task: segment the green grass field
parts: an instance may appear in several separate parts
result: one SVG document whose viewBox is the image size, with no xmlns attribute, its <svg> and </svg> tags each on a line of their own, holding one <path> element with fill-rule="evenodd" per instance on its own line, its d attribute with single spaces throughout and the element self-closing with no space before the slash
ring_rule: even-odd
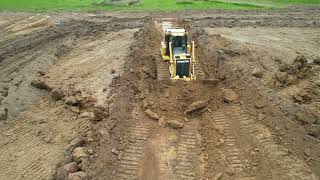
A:
<svg viewBox="0 0 320 180">
<path fill-rule="evenodd" d="M 109 10 L 142 11 L 168 11 L 188 9 L 243 9 L 241 10 L 250 9 L 280 8 L 293 4 L 305 4 L 320 5 L 320 0 L 142 0 L 137 4 L 131 6 L 125 5 L 116 5 L 98 6 L 93 2 L 98 2 L 103 0 L 0 0 L 0 10 L 19 11 L 47 11 L 51 10 L 56 11 L 78 11 L 85 10 L 83 11 L 96 10 Z"/>
</svg>

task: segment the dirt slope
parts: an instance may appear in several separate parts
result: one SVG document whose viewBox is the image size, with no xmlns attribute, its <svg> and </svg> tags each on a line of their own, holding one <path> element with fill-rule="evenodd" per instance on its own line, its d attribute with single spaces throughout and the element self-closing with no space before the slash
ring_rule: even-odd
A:
<svg viewBox="0 0 320 180">
<path fill-rule="evenodd" d="M 55 173 L 56 165 L 64 160 L 64 154 L 72 147 L 69 143 L 80 134 L 86 133 L 91 129 L 91 125 L 95 118 L 93 114 L 86 111 L 88 107 L 93 108 L 103 103 L 109 89 L 109 85 L 116 74 L 112 74 L 112 70 L 121 75 L 123 67 L 124 59 L 127 54 L 134 32 L 138 30 L 134 28 L 139 26 L 139 22 L 132 22 L 126 26 L 120 25 L 116 22 L 106 24 L 89 21 L 67 21 L 52 27 L 34 28 L 33 16 L 6 27 L 3 32 L 6 36 L 2 39 L 1 64 L 1 83 L 2 87 L 1 108 L 6 108 L 6 121 L 1 121 L 5 125 L 1 130 L 0 152 L 1 166 L 0 179 L 52 179 Z M 48 94 L 57 87 L 65 97 L 58 102 L 56 96 Z M 23 34 L 19 33 L 11 31 L 12 28 L 17 29 L 23 28 Z M 117 39 L 118 46 L 114 46 L 113 39 Z M 80 29 L 79 25 L 86 27 Z"/>
</svg>

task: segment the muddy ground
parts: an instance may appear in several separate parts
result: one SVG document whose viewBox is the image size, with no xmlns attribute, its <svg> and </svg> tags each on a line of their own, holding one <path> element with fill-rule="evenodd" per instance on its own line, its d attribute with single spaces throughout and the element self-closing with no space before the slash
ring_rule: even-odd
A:
<svg viewBox="0 0 320 180">
<path fill-rule="evenodd" d="M 0 174 L 0 179 L 177 179 L 319 179 L 320 173 L 320 89 L 320 9 L 309 7 L 292 7 L 284 10 L 250 11 L 219 11 L 170 13 L 55 13 L 38 14 L 28 13 L 0 13 Z M 162 22 L 172 22 L 187 29 L 189 33 L 189 38 L 196 41 L 197 81 L 189 82 L 159 80 L 157 68 L 162 63 L 159 50 L 161 39 L 161 26 Z M 201 108 L 194 110 L 189 106 L 196 102 Z"/>
</svg>

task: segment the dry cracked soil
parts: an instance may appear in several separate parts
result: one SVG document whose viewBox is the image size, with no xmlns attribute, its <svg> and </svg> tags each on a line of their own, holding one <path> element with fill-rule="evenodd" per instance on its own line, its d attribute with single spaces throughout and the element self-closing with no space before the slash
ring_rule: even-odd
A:
<svg viewBox="0 0 320 180">
<path fill-rule="evenodd" d="M 285 179 L 318 180 L 320 175 L 320 8 L 295 6 L 279 10 L 239 11 L 195 11 L 171 13 L 131 13 L 109 12 L 83 13 L 32 13 L 4 12 L 0 14 L 0 180 L 31 179 L 83 180 L 88 179 L 190 180 L 269 179 Z M 163 67 L 159 49 L 162 38 L 162 26 L 168 23 L 188 29 L 190 39 L 196 42 L 196 70 L 197 80 L 192 82 L 174 81 L 159 76 L 159 68 Z"/>
</svg>

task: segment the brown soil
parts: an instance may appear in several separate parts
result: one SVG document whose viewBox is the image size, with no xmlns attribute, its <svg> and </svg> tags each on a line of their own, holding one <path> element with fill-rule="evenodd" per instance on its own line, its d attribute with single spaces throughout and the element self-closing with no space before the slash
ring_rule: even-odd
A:
<svg viewBox="0 0 320 180">
<path fill-rule="evenodd" d="M 192 12 L 192 16 L 184 17 L 188 12 L 147 14 L 143 13 L 56 13 L 37 15 L 26 13 L 9 13 L 0 15 L 0 107 L 3 111 L 0 130 L 0 179 L 65 179 L 61 172 L 62 166 L 75 160 L 72 150 L 78 146 L 85 149 L 85 155 L 77 163 L 80 170 L 86 173 L 88 179 L 280 179 L 318 179 L 320 175 L 320 153 L 319 68 L 318 58 L 320 15 L 318 8 L 296 7 L 283 10 L 265 11 L 224 11 Z M 190 39 L 196 40 L 197 81 L 190 82 L 159 80 L 157 68 L 162 63 L 159 48 L 161 40 L 161 21 L 171 21 L 188 29 Z M 205 107 L 191 112 L 186 112 L 191 103 L 202 101 Z M 146 110 L 156 113 L 160 117 L 149 117 Z"/>
</svg>

